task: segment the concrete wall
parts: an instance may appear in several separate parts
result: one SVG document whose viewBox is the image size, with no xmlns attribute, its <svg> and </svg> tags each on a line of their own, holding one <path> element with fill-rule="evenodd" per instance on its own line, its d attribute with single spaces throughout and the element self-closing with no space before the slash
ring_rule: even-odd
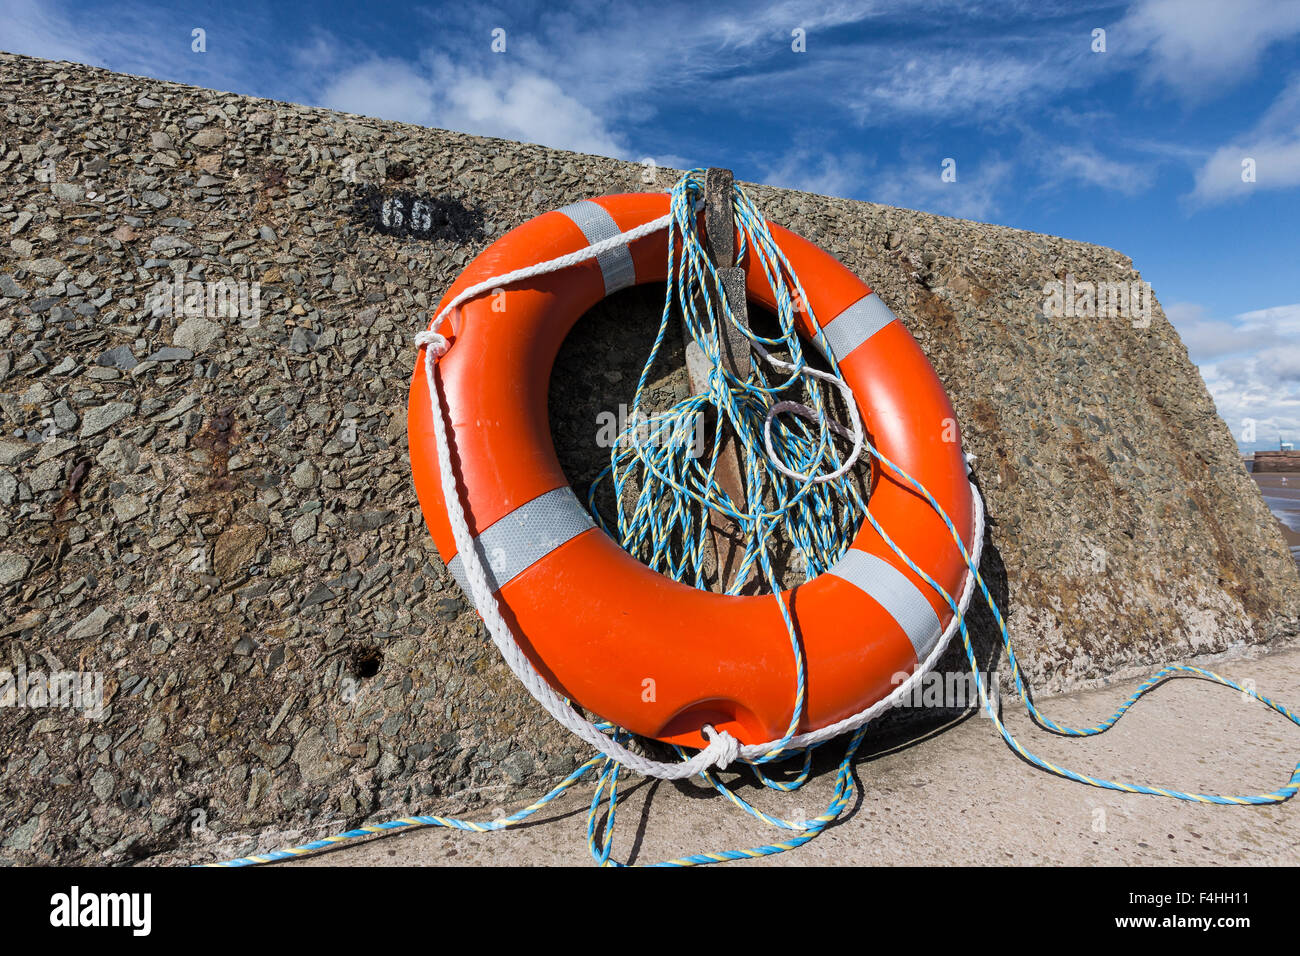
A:
<svg viewBox="0 0 1300 956">
<path fill-rule="evenodd" d="M 314 837 L 373 816 L 509 804 L 572 767 L 582 754 L 517 688 L 430 544 L 410 484 L 403 429 L 414 332 L 463 266 L 489 241 L 532 216 L 585 196 L 668 187 L 676 175 L 663 169 L 652 186 L 632 164 L 126 77 L 83 67 L 0 55 L 0 612 L 0 668 L 101 672 L 108 706 L 98 722 L 50 709 L 0 709 L 0 861 L 187 859 L 253 849 L 239 834 L 270 828 Z M 999 591 L 1030 680 L 1044 693 L 1144 665 L 1293 635 L 1300 609 L 1297 571 L 1179 339 L 1157 305 L 1146 328 L 1124 318 L 1046 317 L 1043 287 L 1052 280 L 1138 281 L 1123 254 L 1087 244 L 870 204 L 753 186 L 769 216 L 822 244 L 870 282 L 916 334 L 950 391 L 990 509 L 987 572 Z M 558 448 L 580 491 L 600 462 L 594 415 L 629 398 L 659 306 L 659 293 L 633 289 L 586 318 L 560 358 L 551 415 Z M 260 283 L 261 321 L 152 315 L 148 294 L 172 278 Z M 385 235 L 371 220 L 379 188 L 445 198 L 429 237 Z"/>
<path fill-rule="evenodd" d="M 1254 456 L 1254 471 L 1260 473 L 1300 473 L 1300 451 L 1257 451 Z"/>
</svg>

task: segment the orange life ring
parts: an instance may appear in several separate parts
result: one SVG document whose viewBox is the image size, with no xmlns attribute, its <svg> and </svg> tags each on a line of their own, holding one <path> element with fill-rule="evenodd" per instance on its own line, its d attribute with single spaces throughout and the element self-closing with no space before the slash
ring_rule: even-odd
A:
<svg viewBox="0 0 1300 956">
<path fill-rule="evenodd" d="M 470 529 L 518 644 L 552 687 L 589 711 L 643 736 L 700 748 L 706 723 L 748 744 L 777 740 L 789 724 L 796 680 L 788 631 L 772 596 L 727 596 L 699 590 L 651 571 L 594 526 L 561 470 L 550 435 L 546 399 L 551 368 L 564 336 L 585 312 L 618 288 L 666 280 L 667 232 L 661 231 L 556 273 L 536 277 L 469 301 L 451 314 L 448 352 L 438 361 L 451 447 Z M 913 337 L 865 283 L 821 248 L 773 224 L 772 233 L 800 279 L 876 448 L 931 491 L 971 549 L 974 507 L 952 406 L 934 370 Z M 807 690 L 800 734 L 828 727 L 883 699 L 926 658 L 953 616 L 947 604 L 896 556 L 867 521 L 833 569 L 783 594 L 805 649 Z M 489 246 L 463 272 L 438 307 L 484 279 L 573 252 L 667 214 L 667 194 L 622 194 L 578 202 L 527 221 Z M 874 468 L 869 509 L 900 549 L 955 598 L 968 570 L 945 525 L 921 495 L 884 469 Z M 453 574 L 465 585 L 441 490 L 423 353 L 412 380 L 408 416 L 409 453 L 419 502 L 436 544 Z M 749 299 L 775 310 L 774 295 L 761 269 L 748 269 Z M 806 313 L 798 313 L 803 336 L 816 336 Z"/>
</svg>

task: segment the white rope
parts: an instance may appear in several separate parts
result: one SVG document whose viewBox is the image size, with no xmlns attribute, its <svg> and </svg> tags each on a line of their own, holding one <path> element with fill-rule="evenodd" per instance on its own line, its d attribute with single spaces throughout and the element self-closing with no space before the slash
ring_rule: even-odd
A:
<svg viewBox="0 0 1300 956">
<path fill-rule="evenodd" d="M 846 382 L 837 374 L 822 372 L 805 365 L 800 371 L 802 375 L 826 381 L 839 388 L 845 397 L 853 426 L 852 432 L 835 422 L 827 422 L 832 431 L 844 437 L 852 437 L 854 441 L 853 449 L 848 459 L 834 472 L 816 477 L 791 470 L 780 461 L 772 445 L 771 430 L 772 422 L 778 414 L 788 411 L 815 423 L 821 421 L 817 410 L 801 403 L 790 401 L 777 402 L 768 409 L 764 424 L 764 439 L 767 456 L 776 469 L 789 478 L 801 482 L 811 480 L 815 483 L 823 483 L 835 480 L 845 474 L 855 465 L 863 450 L 865 435 L 855 398 Z M 756 342 L 752 342 L 753 348 L 769 363 L 784 371 L 795 371 L 796 365 L 775 358 Z"/>
<path fill-rule="evenodd" d="M 669 780 L 686 779 L 712 767 L 724 767 L 735 758 L 739 745 L 732 736 L 724 731 L 714 733 L 708 746 L 687 761 L 675 763 L 653 761 L 628 750 L 574 711 L 567 700 L 556 693 L 534 668 L 518 645 L 500 612 L 497 598 L 489 584 L 466 520 L 453 473 L 441 400 L 434 371 L 436 358 L 447 350 L 446 338 L 428 330 L 416 336 L 417 344 L 430 346 L 425 351 L 425 368 L 433 420 L 442 490 L 453 535 L 474 603 L 503 659 L 527 690 L 552 717 L 579 737 L 628 768 L 643 774 Z"/>
<path fill-rule="evenodd" d="M 415 335 L 416 346 L 425 346 L 425 370 L 435 436 L 441 486 L 449 522 L 475 607 L 508 667 L 539 704 L 560 724 L 610 758 L 638 773 L 666 780 L 684 780 L 715 767 L 724 770 L 731 762 L 764 756 L 778 745 L 790 751 L 815 745 L 861 727 L 911 694 L 918 683 L 935 666 L 957 629 L 974 593 L 974 575 L 967 571 L 958 610 L 925 661 L 893 693 L 860 712 L 824 728 L 781 741 L 742 746 L 729 732 L 707 725 L 702 729 L 709 745 L 685 761 L 671 763 L 652 760 L 632 752 L 576 712 L 568 700 L 557 693 L 537 671 L 521 649 L 499 609 L 498 598 L 490 586 L 469 529 L 452 468 L 441 397 L 435 373 L 435 362 L 450 348 L 447 338 L 435 331 L 447 313 L 477 295 L 528 278 L 564 269 L 669 226 L 671 214 L 572 253 L 485 280 L 461 292 L 436 315 L 428 330 Z M 832 475 L 819 476 L 813 481 L 828 481 L 846 472 L 861 454 L 864 438 L 862 424 L 851 391 L 839 377 L 808 368 L 803 371 L 845 389 L 854 426 L 854 450 L 851 458 Z M 779 470 L 801 482 L 809 477 L 788 471 L 774 456 L 770 436 L 771 418 L 780 411 L 813 412 L 797 402 L 781 402 L 771 408 L 764 428 L 768 455 Z M 984 507 L 978 489 L 970 482 L 975 514 L 971 565 L 979 565 L 984 531 Z M 754 347 L 772 364 L 791 370 L 794 366 L 777 360 L 755 343 Z M 847 438 L 849 431 L 832 422 L 832 428 Z"/>
<path fill-rule="evenodd" d="M 533 277 L 561 270 L 596 257 L 611 249 L 629 244 L 641 238 L 667 228 L 673 219 L 671 213 L 568 254 L 484 280 L 462 291 L 442 308 L 429 326 L 430 330 L 436 330 L 448 313 L 466 301 L 486 292 Z"/>
</svg>

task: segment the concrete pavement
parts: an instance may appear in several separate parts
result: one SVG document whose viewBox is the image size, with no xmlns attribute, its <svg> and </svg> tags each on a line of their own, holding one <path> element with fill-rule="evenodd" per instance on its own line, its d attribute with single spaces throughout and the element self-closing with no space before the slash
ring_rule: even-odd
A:
<svg viewBox="0 0 1300 956">
<path fill-rule="evenodd" d="M 881 724 L 866 741 L 855 767 L 860 793 L 847 817 L 805 847 L 760 861 L 756 865 L 923 864 L 1054 864 L 1099 865 L 1300 863 L 1300 804 L 1227 808 L 1104 791 L 1055 778 L 1023 762 L 1001 741 L 990 721 L 976 714 L 936 727 L 934 714 L 915 711 Z M 1179 679 L 1154 691 L 1108 733 L 1086 741 L 1056 737 L 1032 726 L 1017 699 L 1003 698 L 1007 724 L 1031 751 L 1079 772 L 1194 791 L 1242 794 L 1266 793 L 1286 784 L 1300 755 L 1300 727 L 1229 689 L 1194 679 Z M 585 813 L 592 786 L 583 783 L 545 811 L 539 823 L 488 835 L 429 828 L 360 844 L 285 865 L 582 865 L 590 862 L 585 841 Z M 665 784 L 631 778 L 619 811 L 615 858 L 647 863 L 704 850 L 743 848 L 773 841 L 780 833 L 746 816 L 708 788 L 693 783 Z M 1253 680 L 1259 691 L 1293 707 L 1300 703 L 1300 649 L 1292 646 L 1266 654 L 1246 651 L 1201 664 L 1238 681 Z M 819 764 L 821 773 L 801 790 L 790 794 L 757 789 L 746 776 L 742 793 L 767 811 L 790 817 L 820 813 L 829 797 L 839 744 L 830 744 Z M 1110 713 L 1139 682 L 1130 680 L 1037 703 L 1061 723 L 1092 724 Z"/>
</svg>

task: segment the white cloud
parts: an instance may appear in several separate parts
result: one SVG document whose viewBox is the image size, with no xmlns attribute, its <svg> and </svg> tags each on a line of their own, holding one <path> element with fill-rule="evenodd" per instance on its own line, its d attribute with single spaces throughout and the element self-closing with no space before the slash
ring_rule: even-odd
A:
<svg viewBox="0 0 1300 956">
<path fill-rule="evenodd" d="M 53 60 L 65 60 L 125 73 L 263 96 L 264 62 L 282 55 L 274 46 L 265 10 L 241 14 L 240 30 L 228 32 L 209 29 L 207 53 L 192 51 L 192 17 L 167 8 L 127 0 L 113 4 L 111 14 L 89 22 L 92 15 L 52 0 L 0 0 L 0 50 Z"/>
<path fill-rule="evenodd" d="M 1206 205 L 1251 195 L 1258 191 L 1300 186 L 1300 76 L 1295 76 L 1271 105 L 1251 131 L 1216 150 L 1196 173 L 1194 188 L 1187 198 L 1194 205 Z M 1243 181 L 1243 161 L 1253 160 L 1254 182 Z"/>
<path fill-rule="evenodd" d="M 567 93 L 555 81 L 526 68 L 508 62 L 495 69 L 481 70 L 438 55 L 419 68 L 398 60 L 372 58 L 338 72 L 327 81 L 316 98 L 321 105 L 333 109 L 422 125 L 442 127 L 475 134 L 530 142 L 582 152 L 629 158 L 629 149 L 624 139 L 610 130 L 597 114 Z"/>
<path fill-rule="evenodd" d="M 1279 440 L 1297 440 L 1300 436 L 1300 383 L 1278 379 L 1260 355 L 1244 359 L 1232 360 L 1201 366 L 1200 371 L 1219 413 L 1243 449 L 1276 448 Z M 1249 437 L 1253 429 L 1254 441 Z"/>
<path fill-rule="evenodd" d="M 435 125 L 437 91 L 431 77 L 400 60 L 373 59 L 343 70 L 328 80 L 318 96 L 320 104 L 331 109 L 403 122 L 425 125 Z"/>
<path fill-rule="evenodd" d="M 999 111 L 1012 104 L 1023 104 L 1049 90 L 1055 91 L 1067 82 L 1059 72 L 1046 69 L 1041 62 L 999 54 L 989 50 L 965 54 L 943 49 L 918 50 L 903 58 L 883 57 L 879 67 L 863 77 L 868 85 L 861 95 L 849 101 L 859 121 L 867 126 L 893 122 L 901 116 L 922 116 L 928 119 L 958 117 L 971 121 L 993 123 L 1000 119 Z"/>
<path fill-rule="evenodd" d="M 884 14 L 886 6 L 876 0 L 825 4 L 819 8 L 812 8 L 807 3 L 783 1 L 763 7 L 747 6 L 742 15 L 737 16 L 726 13 L 714 14 L 709 23 L 708 34 L 721 37 L 724 47 L 747 48 L 763 42 L 779 38 L 785 43 L 793 42 L 792 31 L 796 28 L 804 29 L 806 43 L 816 44 L 818 31 L 860 22 Z"/>
<path fill-rule="evenodd" d="M 446 103 L 441 115 L 448 121 L 443 124 L 510 139 L 523 139 L 582 152 L 613 156 L 628 156 L 628 148 L 622 137 L 609 129 L 602 118 L 552 80 L 533 70 L 504 70 L 483 74 L 454 65 L 450 60 L 440 59 L 435 69 L 436 80 L 446 91 Z"/>
<path fill-rule="evenodd" d="M 1247 326 L 1266 326 L 1272 328 L 1280 335 L 1295 339 L 1300 338 L 1300 304 L 1291 304 L 1243 313 L 1235 317 Z"/>
<path fill-rule="evenodd" d="M 304 71 L 318 71 L 336 66 L 340 53 L 339 47 L 330 33 L 322 27 L 317 26 L 309 29 L 289 52 L 289 60 L 296 69 Z"/>
<path fill-rule="evenodd" d="M 1195 185 L 1190 197 L 1194 203 L 1210 204 L 1251 195 L 1257 191 L 1292 187 L 1300 184 L 1300 130 L 1295 138 L 1262 140 L 1219 148 L 1196 173 Z M 1254 182 L 1243 181 L 1243 164 L 1254 163 Z"/>
<path fill-rule="evenodd" d="M 858 154 L 833 154 L 801 148 L 789 151 L 774 163 L 764 166 L 762 176 L 764 182 L 774 186 L 838 197 L 859 198 L 870 180 L 867 170 L 871 164 L 867 158 Z"/>
<path fill-rule="evenodd" d="M 1044 153 L 1042 167 L 1046 179 L 1056 186 L 1065 181 L 1074 181 L 1131 195 L 1150 186 L 1154 175 L 1154 165 L 1124 162 L 1104 156 L 1090 145 L 1076 146 L 1058 146 L 1050 148 Z"/>
<path fill-rule="evenodd" d="M 1278 439 L 1300 440 L 1300 344 L 1300 303 L 1243 313 L 1226 321 L 1209 318 L 1202 306 L 1183 303 L 1164 308 L 1198 365 L 1218 411 L 1244 449 L 1276 447 Z M 1247 427 L 1253 427 L 1256 437 L 1253 442 L 1247 440 Z"/>
<path fill-rule="evenodd" d="M 940 162 L 911 161 L 906 165 L 868 179 L 859 190 L 859 194 L 870 201 L 899 206 L 960 218 L 987 221 L 999 209 L 999 194 L 1011 181 L 1013 165 L 995 156 L 981 161 L 957 163 L 957 181 L 945 182 L 941 176 L 942 168 Z"/>
<path fill-rule="evenodd" d="M 1288 344 L 1271 350 L 1262 357 L 1263 366 L 1280 382 L 1300 383 L 1300 345 Z"/>
<path fill-rule="evenodd" d="M 682 11 L 661 5 L 621 8 L 588 0 L 515 29 L 509 9 L 487 18 L 467 5 L 438 6 L 412 24 L 412 34 L 431 37 L 422 55 L 398 59 L 355 38 L 308 27 L 286 44 L 263 15 L 251 15 L 235 33 L 212 33 L 206 55 L 192 55 L 176 13 L 129 1 L 115 6 L 111 22 L 90 31 L 65 0 L 0 0 L 0 47 L 248 93 L 281 97 L 352 112 L 636 160 L 649 154 L 663 165 L 685 166 L 684 153 L 717 163 L 745 149 L 776 183 L 833 194 L 859 196 L 982 219 L 995 215 L 1010 164 L 967 165 L 956 184 L 940 183 L 923 162 L 870 174 L 877 160 L 866 150 L 836 158 L 769 145 L 810 115 L 827 124 L 875 127 L 912 122 L 913 144 L 934 140 L 934 130 L 963 126 L 1024 132 L 1016 158 L 1029 190 L 1078 183 L 1131 195 L 1150 186 L 1161 161 L 1155 149 L 1122 140 L 1090 104 L 1064 105 L 1067 93 L 1129 69 L 1181 89 L 1189 83 L 1231 84 L 1249 74 L 1268 47 L 1300 32 L 1300 2 L 1141 0 L 1113 27 L 1106 55 L 1091 54 L 1087 25 L 1070 3 L 1028 0 L 978 15 L 965 0 L 834 0 L 818 7 L 790 0 L 772 0 L 739 9 L 699 5 L 690 9 L 690 29 L 674 29 Z M 1168 145 L 1169 157 L 1199 167 L 1189 199 L 1199 205 L 1300 183 L 1300 84 L 1293 83 L 1255 129 L 1207 155 Z M 674 121 L 671 142 L 655 135 L 678 104 L 698 114 L 756 126 L 756 148 L 703 124 L 697 133 Z M 489 28 L 498 20 L 508 28 L 508 53 L 491 54 Z M 790 30 L 807 30 L 808 53 L 790 51 Z M 1241 183 L 1241 159 L 1256 160 L 1257 183 Z M 1060 114 L 1031 133 L 1036 109 Z"/>
<path fill-rule="evenodd" d="M 1278 333 L 1270 323 L 1243 323 L 1210 318 L 1202 306 L 1189 303 L 1174 303 L 1163 307 L 1166 315 L 1175 327 L 1194 361 L 1203 362 L 1229 355 L 1257 350 L 1276 341 Z"/>
<path fill-rule="evenodd" d="M 995 157 L 988 161 L 969 164 L 958 158 L 958 181 L 951 183 L 942 181 L 939 160 L 922 160 L 913 155 L 903 165 L 876 172 L 876 158 L 860 153 L 831 153 L 798 147 L 761 166 L 764 183 L 828 195 L 896 204 L 967 218 L 987 218 L 998 210 L 1000 193 L 1010 184 L 1014 171 L 1013 164 Z M 1037 163 L 1044 174 L 1043 189 L 1057 189 L 1065 182 L 1080 182 L 1129 195 L 1147 187 L 1154 177 L 1155 163 L 1126 162 L 1105 157 L 1090 145 L 1062 146 L 1039 145 L 1037 139 L 1029 150 L 1042 153 Z"/>
<path fill-rule="evenodd" d="M 1300 3 L 1279 0 L 1141 0 L 1113 30 L 1115 51 L 1130 57 L 1145 56 L 1138 67 L 1151 81 L 1166 84 L 1185 96 L 1200 97 L 1249 78 L 1267 48 L 1300 33 Z"/>
<path fill-rule="evenodd" d="M 938 27 L 962 15 L 962 5 L 954 0 L 856 0 L 815 8 L 789 1 L 746 7 L 742 15 L 705 6 L 690 11 L 690 30 L 670 28 L 676 14 L 658 7 L 623 8 L 583 6 L 576 10 L 556 10 L 527 32 L 507 28 L 507 53 L 483 56 L 489 41 L 483 19 L 452 9 L 429 14 L 442 34 L 458 37 L 482 36 L 482 48 L 461 46 L 453 58 L 444 51 L 428 51 L 422 69 L 400 72 L 360 50 L 351 57 L 363 64 L 331 76 L 318 100 L 326 106 L 427 123 L 473 133 L 523 139 L 569 149 L 639 159 L 645 150 L 632 155 L 629 131 L 677 102 L 699 108 L 775 116 L 805 109 L 810 94 L 831 110 L 846 108 L 866 123 L 885 113 L 961 115 L 976 103 L 994 109 L 1039 84 L 1046 90 L 1072 74 L 1067 70 L 1045 71 L 1040 56 L 1010 65 L 1002 55 L 983 64 L 980 50 L 972 49 L 955 69 L 951 53 L 926 48 L 901 61 L 897 45 L 870 39 L 840 45 L 834 29 L 881 18 L 922 18 Z M 843 192 L 847 176 L 828 168 L 823 178 L 804 179 L 806 187 Z M 858 76 L 873 87 L 856 101 L 843 90 L 845 76 Z M 809 54 L 792 53 L 790 31 L 798 26 L 806 31 Z M 1032 41 L 1022 40 L 1016 48 L 1032 49 Z M 403 107 L 403 116 L 382 112 Z M 864 59 L 874 66 L 863 72 Z"/>
<path fill-rule="evenodd" d="M 96 48 L 96 34 L 72 30 L 68 21 L 51 4 L 30 0 L 0 0 L 0 49 L 53 60 L 65 60 L 103 66 L 103 62 Z"/>
<path fill-rule="evenodd" d="M 1228 321 L 1210 318 L 1202 306 L 1191 303 L 1174 303 L 1164 307 L 1166 315 L 1179 333 L 1193 360 L 1199 362 L 1284 346 L 1300 340 L 1300 304 L 1287 305 L 1238 314 Z"/>
</svg>

